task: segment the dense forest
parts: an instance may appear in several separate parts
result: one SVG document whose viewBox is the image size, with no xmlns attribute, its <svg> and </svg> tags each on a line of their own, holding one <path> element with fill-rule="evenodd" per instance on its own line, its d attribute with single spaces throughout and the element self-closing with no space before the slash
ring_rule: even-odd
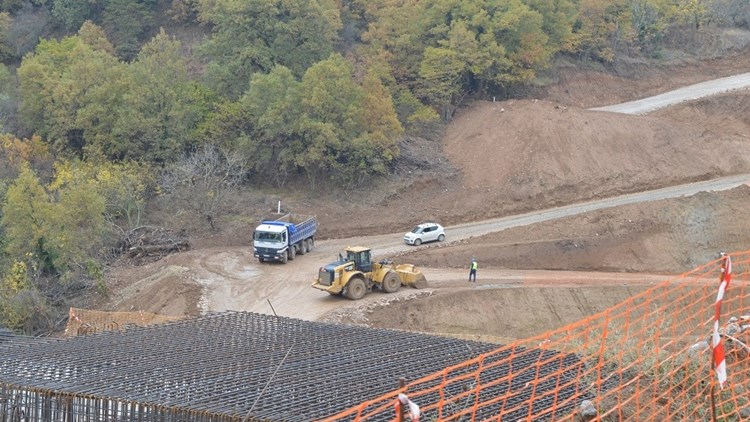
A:
<svg viewBox="0 0 750 422">
<path fill-rule="evenodd" d="M 169 198 L 213 229 L 224 200 L 236 190 L 260 184 L 283 187 L 291 182 L 315 191 L 329 185 L 355 189 L 368 179 L 389 175 L 399 156 L 399 141 L 407 136 L 426 136 L 450 120 L 458 106 L 478 98 L 509 98 L 540 82 L 539 75 L 561 57 L 607 67 L 627 56 L 659 61 L 667 49 L 725 30 L 750 30 L 750 4 L 745 0 L 1 0 L 0 5 L 0 209 L 0 325 L 25 334 L 44 335 L 59 329 L 69 300 L 83 290 L 102 289 L 105 264 L 122 252 L 123 239 L 150 221 L 146 205 L 155 198 Z"/>
</svg>

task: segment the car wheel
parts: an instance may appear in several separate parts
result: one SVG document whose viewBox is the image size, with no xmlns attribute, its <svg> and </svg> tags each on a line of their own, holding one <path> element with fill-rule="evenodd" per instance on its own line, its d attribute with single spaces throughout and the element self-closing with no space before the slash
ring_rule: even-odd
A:
<svg viewBox="0 0 750 422">
<path fill-rule="evenodd" d="M 416 240 L 415 238 L 414 245 L 417 246 L 421 245 L 422 242 L 421 239 L 417 238 Z"/>
<path fill-rule="evenodd" d="M 397 273 L 390 272 L 385 275 L 382 283 L 382 287 L 385 292 L 390 293 L 394 293 L 398 291 L 401 285 L 401 280 Z"/>
<path fill-rule="evenodd" d="M 443 242 L 445 240 L 445 236 L 444 234 L 440 234 L 438 238 L 439 243 L 440 242 Z"/>
<path fill-rule="evenodd" d="M 366 293 L 367 288 L 363 279 L 357 277 L 350 280 L 347 284 L 345 293 L 346 297 L 352 300 L 358 300 L 362 298 Z"/>
</svg>

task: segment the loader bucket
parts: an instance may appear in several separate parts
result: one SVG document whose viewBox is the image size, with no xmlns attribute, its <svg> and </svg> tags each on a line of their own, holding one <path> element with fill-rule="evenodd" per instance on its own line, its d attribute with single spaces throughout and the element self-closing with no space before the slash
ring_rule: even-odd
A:
<svg viewBox="0 0 750 422">
<path fill-rule="evenodd" d="M 414 265 L 410 264 L 401 264 L 396 267 L 396 271 L 402 280 L 402 284 L 408 286 L 413 287 L 419 289 L 428 287 L 426 279 L 422 272 L 415 267 Z"/>
</svg>

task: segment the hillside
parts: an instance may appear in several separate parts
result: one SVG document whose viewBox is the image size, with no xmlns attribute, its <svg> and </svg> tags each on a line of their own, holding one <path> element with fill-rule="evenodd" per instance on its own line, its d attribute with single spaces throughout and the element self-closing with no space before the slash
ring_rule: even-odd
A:
<svg viewBox="0 0 750 422">
<path fill-rule="evenodd" d="M 446 225 L 501 216 L 596 198 L 661 187 L 729 174 L 750 172 L 750 146 L 746 141 L 750 129 L 745 92 L 736 92 L 673 107 L 644 116 L 633 116 L 591 111 L 567 102 L 558 102 L 559 92 L 576 91 L 577 102 L 590 106 L 601 105 L 601 84 L 609 84 L 612 103 L 636 99 L 636 86 L 651 94 L 660 85 L 665 92 L 677 81 L 692 83 L 743 71 L 739 63 L 750 64 L 747 53 L 729 59 L 675 67 L 668 81 L 664 69 L 642 69 L 638 80 L 585 71 L 575 74 L 566 69 L 560 83 L 546 89 L 550 99 L 545 98 L 475 103 L 460 111 L 448 127 L 440 142 L 409 144 L 405 159 L 415 161 L 414 156 L 430 162 L 394 180 L 378 192 L 364 192 L 366 205 L 332 196 L 333 208 L 322 203 L 323 235 L 331 238 L 378 233 L 398 222 L 404 228 L 424 219 L 438 220 Z M 366 218 L 340 218 L 338 207 L 347 215 L 359 213 Z M 586 82 L 597 88 L 586 92 L 580 87 Z M 388 213 L 372 212 L 376 208 L 388 209 Z"/>
<path fill-rule="evenodd" d="M 750 154 L 746 142 L 750 132 L 745 108 L 747 91 L 737 91 L 676 106 L 642 117 L 590 111 L 544 98 L 494 102 L 479 102 L 461 111 L 438 142 L 409 139 L 400 162 L 416 164 L 384 183 L 359 191 L 287 195 L 279 191 L 245 197 L 242 218 L 221 222 L 222 232 L 208 236 L 192 236 L 193 249 L 138 267 L 124 261 L 111 268 L 107 276 L 109 301 L 95 306 L 112 310 L 141 310 L 180 316 L 231 309 L 352 323 L 392 326 L 393 321 L 387 316 L 392 298 L 375 293 L 356 303 L 316 292 L 308 284 L 320 264 L 329 261 L 345 245 L 366 244 L 375 248 L 394 241 L 415 222 L 435 219 L 446 226 L 607 196 L 738 173 L 750 173 Z M 502 311 L 485 312 L 474 297 L 478 291 L 465 287 L 465 265 L 470 256 L 479 258 L 481 284 L 522 287 L 518 280 L 534 280 L 529 287 L 514 290 L 514 296 L 553 310 L 553 318 L 543 323 L 532 314 L 506 328 L 505 337 L 526 336 L 574 321 L 670 274 L 680 273 L 716 258 L 718 252 L 745 250 L 750 236 L 750 187 L 628 206 L 508 230 L 458 242 L 444 244 L 407 249 L 397 259 L 423 266 L 434 288 L 426 295 L 446 295 L 448 301 L 423 302 L 424 294 L 404 290 L 396 296 L 416 306 L 438 306 L 429 320 L 403 321 L 401 327 L 418 331 L 457 332 L 452 316 L 437 309 L 473 309 L 482 325 L 509 318 Z M 285 209 L 316 213 L 322 225 L 315 252 L 286 265 L 260 265 L 252 257 L 250 238 L 254 215 L 270 210 L 282 198 Z M 747 55 L 686 68 L 690 72 L 677 79 L 697 81 L 725 72 L 723 65 L 749 59 Z M 599 75 L 610 83 L 614 98 L 620 99 L 634 81 Z M 570 297 L 600 297 L 587 308 L 566 307 Z M 540 287 L 562 289 L 559 294 L 540 297 L 532 292 Z M 634 290 L 610 289 L 615 296 L 607 298 L 602 287 L 629 284 Z M 663 74 L 644 71 L 642 78 L 656 85 Z M 564 80 L 572 87 L 581 83 L 568 74 Z M 584 71 L 579 76 L 589 81 L 593 75 Z"/>
</svg>

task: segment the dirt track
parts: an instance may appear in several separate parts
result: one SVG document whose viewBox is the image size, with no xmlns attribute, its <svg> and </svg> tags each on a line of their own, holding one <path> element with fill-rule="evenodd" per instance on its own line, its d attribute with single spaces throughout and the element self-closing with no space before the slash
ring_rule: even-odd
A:
<svg viewBox="0 0 750 422">
<path fill-rule="evenodd" d="M 506 269 L 487 263 L 491 259 L 480 258 L 479 284 L 470 287 L 464 280 L 467 275 L 462 263 L 471 253 L 505 256 L 507 253 L 496 253 L 497 243 L 490 243 L 491 250 L 476 241 L 480 236 L 518 226 L 533 226 L 536 231 L 536 223 L 564 218 L 574 238 L 570 242 L 577 247 L 575 239 L 591 221 L 570 220 L 578 213 L 692 194 L 698 191 L 728 189 L 745 183 L 750 177 L 743 175 L 719 179 L 718 184 L 707 187 L 698 183 L 554 208 L 558 196 L 569 195 L 567 184 L 583 186 L 573 197 L 587 191 L 589 198 L 633 188 L 634 183 L 642 188 L 661 187 L 672 179 L 686 181 L 713 172 L 709 156 L 705 164 L 687 160 L 682 166 L 685 169 L 681 176 L 675 167 L 666 168 L 658 160 L 643 167 L 627 164 L 616 171 L 632 171 L 633 180 L 617 179 L 610 183 L 606 159 L 590 168 L 601 173 L 608 183 L 603 185 L 598 178 L 589 183 L 577 177 L 594 177 L 586 166 L 591 166 L 591 158 L 574 156 L 570 151 L 550 152 L 558 161 L 560 175 L 537 152 L 540 145 L 528 142 L 512 153 L 498 150 L 489 157 L 493 160 L 511 156 L 520 170 L 515 170 L 498 161 L 471 173 L 472 163 L 455 162 L 464 169 L 463 179 L 465 186 L 454 190 L 448 179 L 425 189 L 422 213 L 409 210 L 418 220 L 439 219 L 445 222 L 461 222 L 462 210 L 486 210 L 472 215 L 486 218 L 501 211 L 507 203 L 539 201 L 538 188 L 552 193 L 547 202 L 550 205 L 529 213 L 471 223 L 447 224 L 448 242 L 409 248 L 401 240 L 402 232 L 316 242 L 316 250 L 287 264 L 260 264 L 252 256 L 251 245 L 202 248 L 171 256 L 137 269 L 125 268 L 111 273 L 112 290 L 116 292 L 107 308 L 121 310 L 135 309 L 174 315 L 197 314 L 209 311 L 242 310 L 312 320 L 366 323 L 395 328 L 457 333 L 452 321 L 438 321 L 438 315 L 423 306 L 429 301 L 444 311 L 456 306 L 477 315 L 476 321 L 463 321 L 464 334 L 478 333 L 482 325 L 487 325 L 495 303 L 502 303 L 510 298 L 528 304 L 530 308 L 549 309 L 547 314 L 555 316 L 546 322 L 532 321 L 523 329 L 523 321 L 517 321 L 516 328 L 505 326 L 503 333 L 515 328 L 514 336 L 534 335 L 534 330 L 556 327 L 615 303 L 638 286 L 647 286 L 670 277 L 664 274 L 629 274 L 623 272 L 569 272 Z M 422 262 L 429 266 L 423 270 L 432 287 L 426 290 L 403 289 L 393 296 L 375 292 L 355 303 L 309 287 L 319 267 L 333 259 L 345 246 L 358 244 L 373 247 L 376 259 L 388 256 L 404 262 Z M 581 130 L 569 123 L 572 117 L 593 134 L 630 123 L 642 129 L 642 122 L 631 116 L 618 121 L 607 112 L 575 111 L 560 115 L 567 120 L 550 122 L 569 126 L 574 137 L 569 143 L 581 142 Z M 365 210 L 346 219 L 349 225 L 362 223 L 362 231 L 394 226 L 386 223 L 400 219 L 387 204 L 379 211 Z M 485 110 L 523 109 L 526 117 L 571 111 L 545 104 L 512 103 L 485 106 Z M 407 302 L 432 316 L 434 324 L 420 324 L 401 315 L 410 313 L 393 302 L 405 298 L 419 298 Z M 664 134 L 678 133 L 661 122 L 649 119 L 647 124 L 660 133 L 647 142 L 665 145 Z M 696 160 L 705 150 L 690 150 L 693 146 L 677 142 L 672 148 Z M 538 161 L 540 172 L 536 177 L 525 166 L 521 154 L 536 152 L 529 158 Z M 560 297 L 560 304 L 543 299 L 543 287 L 568 288 L 552 295 Z M 553 136 L 560 131 L 551 126 L 550 132 L 524 133 L 519 129 L 518 138 Z M 610 133 L 614 141 L 651 136 L 645 132 L 628 135 L 628 126 L 623 129 L 626 138 Z M 510 180 L 509 187 L 515 190 L 495 191 L 484 184 Z M 593 306 L 566 308 L 571 300 L 589 298 Z M 342 217 L 329 217 L 319 214 L 327 228 L 339 225 Z M 615 294 L 592 299 L 603 286 L 612 286 Z M 556 261 L 565 257 L 560 252 L 545 257 L 556 267 L 567 265 Z M 648 231 L 643 234 L 648 247 L 662 247 Z M 525 122 L 511 114 L 502 115 L 504 125 Z M 477 135 L 457 129 L 452 136 L 466 139 Z M 510 245 L 533 237 L 521 230 Z M 629 151 L 610 154 L 614 163 L 620 163 Z M 437 190 L 444 198 L 439 205 L 429 202 Z M 564 188 L 556 191 L 548 184 L 550 180 L 560 180 Z M 628 239 L 617 242 L 637 250 L 642 247 Z M 688 140 L 705 128 L 685 129 Z M 406 197 L 412 202 L 422 201 L 418 191 Z M 737 161 L 734 169 L 749 169 L 745 162 Z M 647 144 L 630 146 L 631 150 L 643 150 Z M 348 230 L 344 223 L 332 237 Z M 677 156 L 656 153 L 669 159 L 682 160 Z M 725 146 L 740 142 L 728 137 Z M 598 227 L 591 236 L 607 233 Z M 440 219 L 441 211 L 455 217 Z M 705 148 L 700 138 L 692 144 Z M 476 297 L 494 296 L 494 302 Z M 602 125 L 591 127 L 598 117 Z M 475 123 L 468 126 L 481 134 Z M 490 330 L 484 330 L 485 335 L 498 335 Z M 598 186 L 598 191 L 587 190 L 589 186 Z M 591 146 L 603 143 L 593 138 Z M 399 318 L 388 317 L 393 312 L 399 313 Z M 635 153 L 633 164 L 642 158 Z M 639 259 L 637 252 L 625 252 Z M 390 304 L 384 313 L 380 305 Z M 612 225 L 604 217 L 605 228 Z M 398 195 L 392 201 L 404 202 Z M 645 174 L 652 167 L 657 172 Z M 457 149 L 454 158 L 462 156 Z M 659 170 L 670 178 L 659 176 Z M 747 137 L 740 128 L 740 137 Z"/>
</svg>

